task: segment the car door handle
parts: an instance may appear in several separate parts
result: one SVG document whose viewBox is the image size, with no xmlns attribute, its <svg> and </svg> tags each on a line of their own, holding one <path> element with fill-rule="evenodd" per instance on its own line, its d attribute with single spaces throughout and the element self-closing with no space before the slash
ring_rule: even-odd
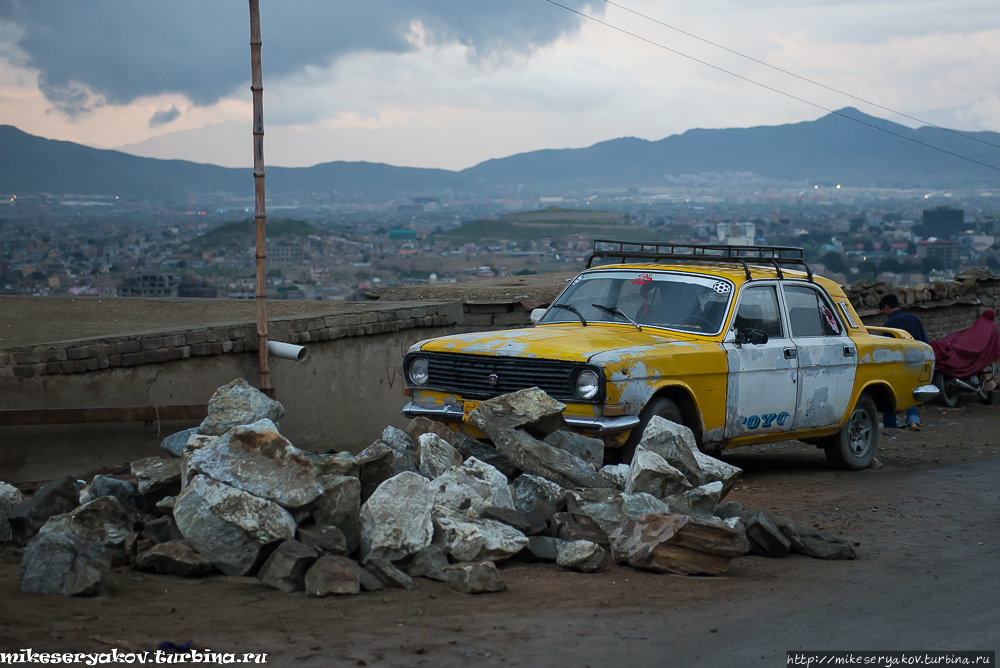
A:
<svg viewBox="0 0 1000 668">
<path fill-rule="evenodd" d="M 784 348 L 783 351 L 785 359 L 793 359 L 797 358 L 797 349 L 793 347 L 791 348 Z"/>
<path fill-rule="evenodd" d="M 845 345 L 843 349 L 844 351 L 844 356 L 854 356 L 856 351 L 854 347 Z"/>
</svg>

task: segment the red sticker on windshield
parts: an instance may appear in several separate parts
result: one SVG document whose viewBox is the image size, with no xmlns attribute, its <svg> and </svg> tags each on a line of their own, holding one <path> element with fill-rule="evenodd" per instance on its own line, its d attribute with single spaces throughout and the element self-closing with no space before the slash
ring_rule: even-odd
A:
<svg viewBox="0 0 1000 668">
<path fill-rule="evenodd" d="M 632 284 L 644 284 L 651 283 L 653 279 L 650 274 L 643 274 L 632 280 Z"/>
<path fill-rule="evenodd" d="M 839 326 L 836 321 L 831 311 L 825 306 L 823 306 L 823 312 L 826 319 L 829 324 L 835 333 L 840 334 Z"/>
</svg>

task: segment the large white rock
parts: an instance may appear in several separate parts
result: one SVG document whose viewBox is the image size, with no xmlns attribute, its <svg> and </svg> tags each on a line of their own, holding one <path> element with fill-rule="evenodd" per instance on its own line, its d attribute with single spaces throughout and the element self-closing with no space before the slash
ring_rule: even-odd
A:
<svg viewBox="0 0 1000 668">
<path fill-rule="evenodd" d="M 705 483 L 700 474 L 700 467 L 695 453 L 699 452 L 693 432 L 687 427 L 667 420 L 659 416 L 654 416 L 647 425 L 639 445 L 650 452 L 654 452 L 667 461 L 670 465 L 679 470 L 687 477 L 693 486 Z"/>
<path fill-rule="evenodd" d="M 406 432 L 390 425 L 385 428 L 380 439 L 381 444 L 393 451 L 395 459 L 395 473 L 400 473 L 405 471 L 414 472 L 419 472 L 417 465 L 414 443 Z"/>
<path fill-rule="evenodd" d="M 646 449 L 640 445 L 636 450 L 629 468 L 629 475 L 626 485 L 625 491 L 629 493 L 645 492 L 662 499 L 675 494 L 681 493 L 691 488 L 691 484 L 687 480 L 682 472 L 669 464 L 662 456 Z"/>
<path fill-rule="evenodd" d="M 718 482 L 722 484 L 720 498 L 724 498 L 729 492 L 742 473 L 741 469 L 709 455 L 695 451 L 695 457 L 700 468 L 700 478 L 704 481 L 702 484 L 713 482 Z"/>
<path fill-rule="evenodd" d="M 293 516 L 278 504 L 226 485 L 202 475 L 196 475 L 177 498 L 174 507 L 174 518 L 183 536 L 201 554 L 226 575 L 249 575 L 260 565 L 263 548 L 273 543 L 294 539 L 296 526 Z"/>
<path fill-rule="evenodd" d="M 325 491 L 316 502 L 312 512 L 316 525 L 337 527 L 345 535 L 347 554 L 353 553 L 360 545 L 360 512 L 361 482 L 355 477 L 335 475 L 327 475 L 320 479 Z"/>
<path fill-rule="evenodd" d="M 712 517 L 720 500 L 723 489 L 723 483 L 716 481 L 686 491 L 682 493 L 665 498 L 664 502 L 669 506 L 671 512 L 676 514 L 691 515 L 706 518 Z"/>
<path fill-rule="evenodd" d="M 10 541 L 12 537 L 10 526 L 7 519 L 7 512 L 14 504 L 21 503 L 24 499 L 20 490 L 4 482 L 0 482 L 0 543 Z"/>
<path fill-rule="evenodd" d="M 452 446 L 434 433 L 427 433 L 419 436 L 418 461 L 419 472 L 432 481 L 449 469 L 462 463 L 462 455 Z"/>
<path fill-rule="evenodd" d="M 208 404 L 208 415 L 197 429 L 200 434 L 220 436 L 236 426 L 253 423 L 263 419 L 268 419 L 277 424 L 285 414 L 285 410 L 280 403 L 271 399 L 242 379 L 236 379 L 216 390 Z"/>
<path fill-rule="evenodd" d="M 383 482 L 361 508 L 361 558 L 363 562 L 372 556 L 380 556 L 391 561 L 402 560 L 430 544 L 434 530 L 431 518 L 435 492 L 430 481 L 418 474 L 403 472 Z"/>
<path fill-rule="evenodd" d="M 188 460 L 190 468 L 213 479 L 263 498 L 271 500 L 289 509 L 301 508 L 315 501 L 324 491 L 311 457 L 293 445 L 280 434 L 272 421 L 265 418 L 251 424 L 236 426 L 208 445 L 193 452 Z"/>
<path fill-rule="evenodd" d="M 506 560 L 521 551 L 528 543 L 527 537 L 516 529 L 505 524 L 491 520 L 473 518 L 440 505 L 433 508 L 434 543 L 440 546 L 444 552 L 459 562 L 470 562 L 486 560 L 497 562 Z"/>
<path fill-rule="evenodd" d="M 122 503 L 118 498 L 111 496 L 99 497 L 64 514 L 51 516 L 39 532 L 66 531 L 74 533 L 87 540 L 102 544 L 107 547 L 122 547 L 128 537 L 145 518 L 144 513 Z"/>
<path fill-rule="evenodd" d="M 590 541 L 580 540 L 576 541 L 565 541 L 558 547 L 557 564 L 561 567 L 586 573 L 597 571 L 603 567 L 607 559 L 607 552 L 599 545 Z"/>
<path fill-rule="evenodd" d="M 606 465 L 599 469 L 598 474 L 608 483 L 607 487 L 613 488 L 624 492 L 627 484 L 629 472 L 629 465 L 625 464 L 616 464 L 614 465 Z"/>
<path fill-rule="evenodd" d="M 514 504 L 506 476 L 490 465 L 471 457 L 460 466 L 451 468 L 433 481 L 432 486 L 435 491 L 435 504 L 459 511 L 477 518 L 486 508 L 495 507 L 514 509 Z"/>
</svg>

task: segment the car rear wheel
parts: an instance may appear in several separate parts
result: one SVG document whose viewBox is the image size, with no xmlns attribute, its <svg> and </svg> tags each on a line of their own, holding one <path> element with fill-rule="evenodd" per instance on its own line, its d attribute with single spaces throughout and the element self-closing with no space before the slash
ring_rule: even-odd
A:
<svg viewBox="0 0 1000 668">
<path fill-rule="evenodd" d="M 849 470 L 859 470 L 867 468 L 874 458 L 877 445 L 879 431 L 878 412 L 873 399 L 867 394 L 862 394 L 855 405 L 844 428 L 826 442 L 825 453 L 829 464 L 834 467 Z"/>
<path fill-rule="evenodd" d="M 623 448 L 623 463 L 629 464 L 641 439 L 646 427 L 654 416 L 659 416 L 669 421 L 683 425 L 683 420 L 681 412 L 677 405 L 671 400 L 665 397 L 656 397 L 649 401 L 639 416 L 639 424 L 633 428 Z"/>
</svg>

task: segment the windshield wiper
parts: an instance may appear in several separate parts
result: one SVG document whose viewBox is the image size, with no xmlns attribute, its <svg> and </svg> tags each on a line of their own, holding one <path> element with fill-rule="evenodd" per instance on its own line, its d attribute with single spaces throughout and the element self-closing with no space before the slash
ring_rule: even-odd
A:
<svg viewBox="0 0 1000 668">
<path fill-rule="evenodd" d="M 633 325 L 640 331 L 643 331 L 639 324 L 617 307 L 609 307 L 594 303 L 592 306 L 612 314 L 620 315 Z"/>
<path fill-rule="evenodd" d="M 561 304 L 557 303 L 552 305 L 552 307 L 561 308 L 568 310 L 572 312 L 577 315 L 583 325 L 586 326 L 588 325 L 587 321 L 577 308 L 570 304 Z"/>
</svg>

